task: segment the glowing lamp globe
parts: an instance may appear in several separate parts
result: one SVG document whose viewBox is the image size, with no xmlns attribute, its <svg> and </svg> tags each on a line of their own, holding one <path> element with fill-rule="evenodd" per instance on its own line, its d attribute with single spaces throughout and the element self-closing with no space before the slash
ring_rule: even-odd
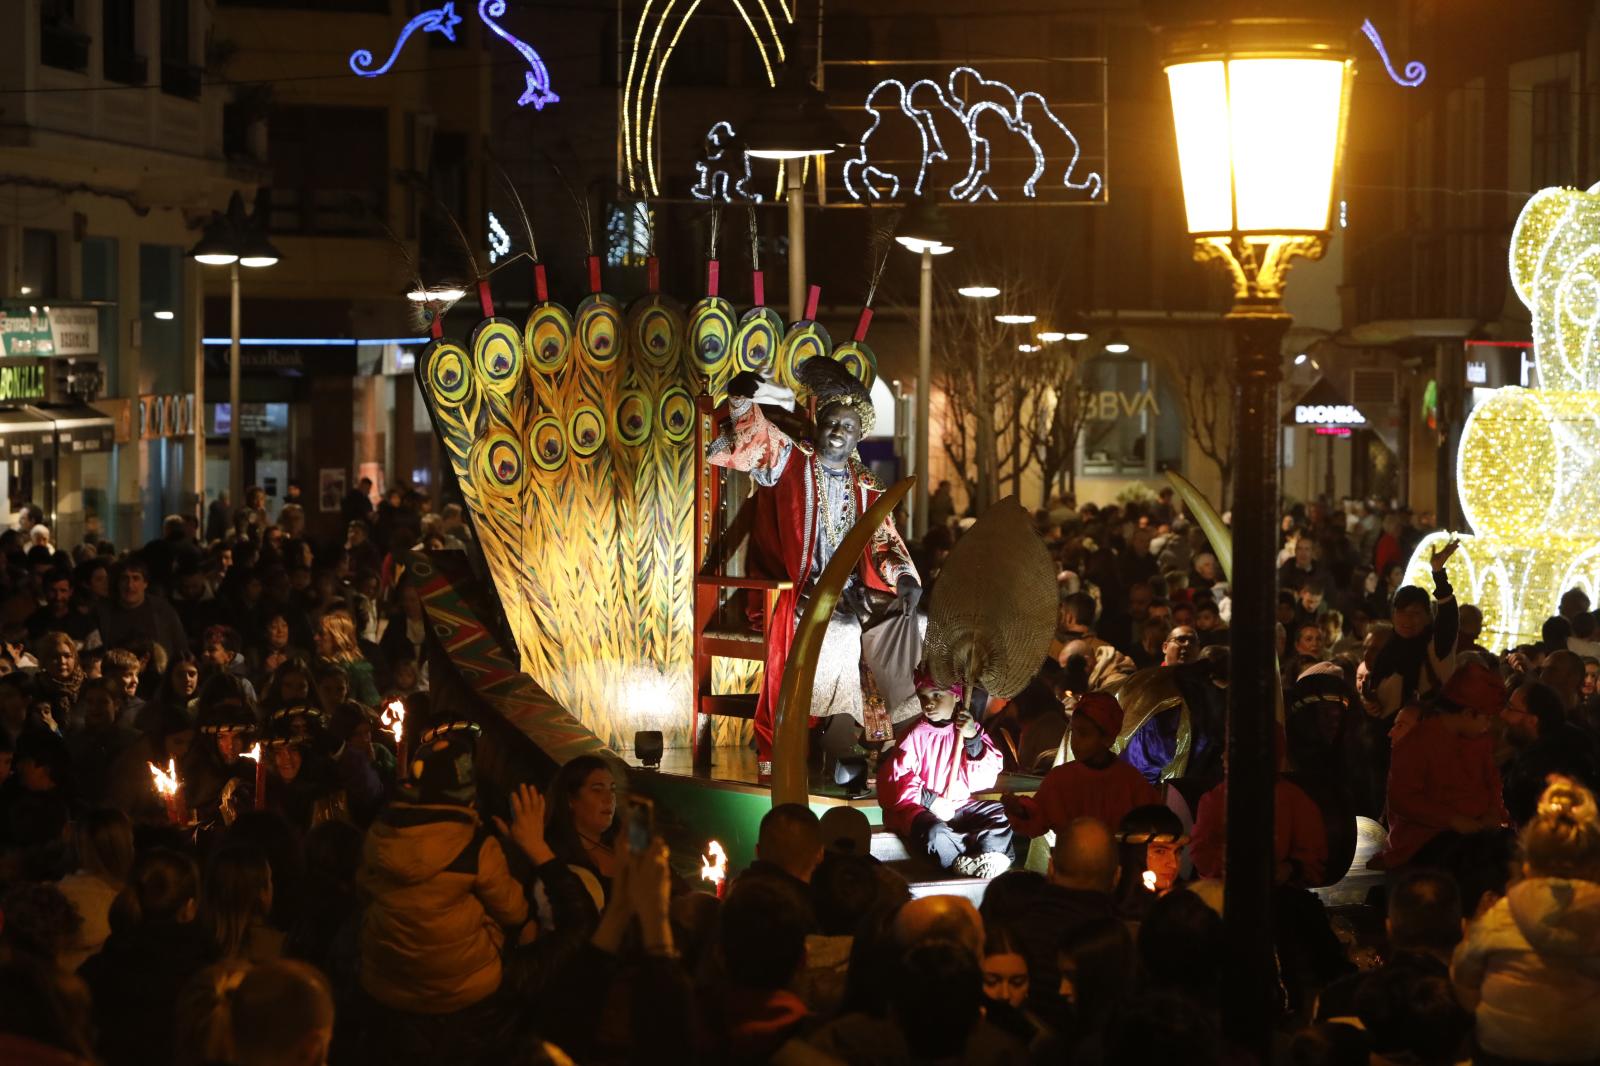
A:
<svg viewBox="0 0 1600 1066">
<path fill-rule="evenodd" d="M 1171 95 L 1188 232 L 1195 237 L 1265 243 L 1275 238 L 1327 234 L 1333 216 L 1335 181 L 1343 147 L 1352 69 L 1346 50 L 1350 30 L 1340 24 L 1294 19 L 1254 19 L 1196 25 L 1168 30 L 1165 68 Z"/>
</svg>

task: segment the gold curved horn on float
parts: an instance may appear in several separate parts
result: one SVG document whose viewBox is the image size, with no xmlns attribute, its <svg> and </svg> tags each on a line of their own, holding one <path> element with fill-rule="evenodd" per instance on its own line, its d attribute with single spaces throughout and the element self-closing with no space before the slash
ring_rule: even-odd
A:
<svg viewBox="0 0 1600 1066">
<path fill-rule="evenodd" d="M 807 729 L 812 705 L 815 674 L 826 628 L 847 581 L 865 553 L 869 540 L 916 483 L 916 477 L 906 477 L 887 490 L 858 520 L 836 550 L 816 584 L 796 629 L 781 686 L 774 727 L 772 798 L 773 805 L 808 802 L 807 759 Z"/>
</svg>

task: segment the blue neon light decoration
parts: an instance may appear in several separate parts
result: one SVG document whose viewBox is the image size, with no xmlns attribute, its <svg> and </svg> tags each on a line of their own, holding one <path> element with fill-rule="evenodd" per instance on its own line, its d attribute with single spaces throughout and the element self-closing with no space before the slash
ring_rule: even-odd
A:
<svg viewBox="0 0 1600 1066">
<path fill-rule="evenodd" d="M 533 106 L 537 111 L 561 98 L 550 88 L 549 71 L 537 51 L 502 27 L 496 20 L 503 18 L 507 10 L 506 0 L 479 0 L 476 13 L 487 28 L 518 51 L 530 68 L 525 73 L 525 87 L 517 102 L 518 106 Z M 425 11 L 410 20 L 402 29 L 387 60 L 380 66 L 374 66 L 375 58 L 371 50 L 361 49 L 350 54 L 349 65 L 354 73 L 363 77 L 374 77 L 387 73 L 394 65 L 407 40 L 415 33 L 438 32 L 451 42 L 457 38 L 455 28 L 464 20 L 456 13 L 454 0 L 450 0 L 438 8 Z"/>
<path fill-rule="evenodd" d="M 490 30 L 513 46 L 523 57 L 530 68 L 525 73 L 525 89 L 517 101 L 518 106 L 531 106 L 540 111 L 548 103 L 559 102 L 559 97 L 551 90 L 548 70 L 538 53 L 531 47 L 501 27 L 495 20 L 503 17 L 506 12 L 506 0 L 479 0 L 478 11 L 479 17 Z"/>
<path fill-rule="evenodd" d="M 359 49 L 351 54 L 349 64 L 354 73 L 363 77 L 374 77 L 384 74 L 392 68 L 409 37 L 416 32 L 438 32 L 451 41 L 455 40 L 455 27 L 463 21 L 456 13 L 453 0 L 438 8 L 425 11 L 412 18 L 401 31 L 388 58 L 381 66 L 373 67 L 375 57 L 369 49 Z"/>
<path fill-rule="evenodd" d="M 1379 32 L 1371 20 L 1367 19 L 1363 23 L 1361 28 L 1381 58 L 1392 81 L 1404 87 L 1418 87 L 1427 77 L 1427 70 L 1424 64 L 1416 60 L 1411 60 L 1405 64 L 1403 75 L 1396 71 Z"/>
</svg>

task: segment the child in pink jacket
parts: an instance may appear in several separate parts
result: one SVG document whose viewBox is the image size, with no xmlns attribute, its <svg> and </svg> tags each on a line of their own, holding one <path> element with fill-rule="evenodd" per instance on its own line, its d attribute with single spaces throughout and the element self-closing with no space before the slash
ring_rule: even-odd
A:
<svg viewBox="0 0 1600 1066">
<path fill-rule="evenodd" d="M 943 867 L 971 877 L 994 877 L 1011 867 L 1012 831 L 999 801 L 974 799 L 972 794 L 994 789 L 1003 765 L 1002 755 L 966 708 L 957 706 L 961 691 L 941 688 L 919 674 L 917 691 L 924 715 L 879 768 L 876 783 L 885 824 L 900 836 L 912 854 L 925 854 Z"/>
</svg>

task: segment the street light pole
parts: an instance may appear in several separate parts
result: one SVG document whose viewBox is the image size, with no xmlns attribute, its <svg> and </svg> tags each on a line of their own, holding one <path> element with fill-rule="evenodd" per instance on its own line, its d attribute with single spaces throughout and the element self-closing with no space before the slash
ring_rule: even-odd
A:
<svg viewBox="0 0 1600 1066">
<path fill-rule="evenodd" d="M 805 257 L 804 184 L 804 159 L 793 158 L 785 161 L 786 175 L 788 230 L 788 302 L 790 323 L 799 322 L 804 316 L 806 265 Z"/>
<path fill-rule="evenodd" d="M 230 333 L 229 396 L 230 414 L 228 448 L 229 462 L 229 496 L 231 506 L 236 509 L 243 506 L 243 479 L 240 396 L 241 388 L 241 363 L 240 348 L 241 326 L 240 273 L 239 263 L 235 260 L 230 267 Z"/>
<path fill-rule="evenodd" d="M 918 349 L 918 379 L 914 475 L 919 479 L 913 501 L 912 520 L 913 535 L 919 542 L 927 533 L 931 491 L 929 479 L 929 458 L 931 403 L 931 353 L 933 270 L 933 247 L 926 245 L 921 250 Z"/>
<path fill-rule="evenodd" d="M 1282 695 L 1275 653 L 1279 430 L 1277 425 L 1282 343 L 1291 321 L 1282 301 L 1289 267 L 1296 257 L 1319 258 L 1329 242 L 1352 74 L 1348 24 L 1293 16 L 1207 19 L 1184 5 L 1167 4 L 1175 19 L 1161 26 L 1186 213 L 1196 259 L 1223 265 L 1232 280 L 1233 302 L 1227 318 L 1235 343 L 1235 428 L 1238 470 L 1233 507 L 1232 617 L 1226 737 L 1228 779 L 1223 920 L 1229 948 L 1224 962 L 1222 1018 L 1225 1034 L 1241 1050 L 1267 1062 L 1279 992 L 1272 914 L 1276 895 L 1275 809 L 1277 708 Z"/>
</svg>

